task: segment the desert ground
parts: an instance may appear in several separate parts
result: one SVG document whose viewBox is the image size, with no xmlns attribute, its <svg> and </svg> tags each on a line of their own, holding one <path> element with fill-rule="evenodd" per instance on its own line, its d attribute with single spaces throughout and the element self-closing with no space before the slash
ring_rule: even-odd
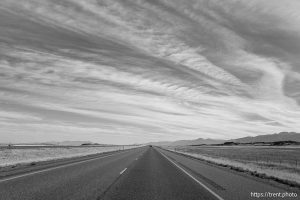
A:
<svg viewBox="0 0 300 200">
<path fill-rule="evenodd" d="M 294 185 L 300 185 L 300 150 L 299 146 L 267 147 L 269 146 L 179 146 L 175 147 L 167 147 L 167 149 L 181 153 L 210 162 L 216 164 L 229 167 L 235 170 L 244 171 L 253 175 L 265 178 L 269 178 L 274 179 L 280 182 Z"/>
<path fill-rule="evenodd" d="M 0 147 L 0 167 L 4 167 L 6 166 L 22 164 L 38 162 L 43 161 L 53 160 L 66 158 L 79 157 L 93 154 L 97 154 L 107 152 L 122 150 L 127 149 L 134 148 L 137 146 L 123 146 L 93 146 L 89 147 L 81 146 L 24 146 L 9 147 L 5 146 Z"/>
</svg>

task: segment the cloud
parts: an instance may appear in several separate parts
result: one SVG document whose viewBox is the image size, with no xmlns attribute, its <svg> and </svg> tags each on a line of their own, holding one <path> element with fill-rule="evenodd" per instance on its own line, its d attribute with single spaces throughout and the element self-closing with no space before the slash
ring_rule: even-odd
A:
<svg viewBox="0 0 300 200">
<path fill-rule="evenodd" d="M 3 111 L 1 115 L 1 135 L 6 141 L 29 140 L 34 135 L 39 141 L 74 138 L 120 143 L 124 140 L 128 143 L 158 140 L 189 139 L 200 137 L 231 138 L 285 131 L 300 131 L 299 123 L 300 115 L 299 70 L 300 31 L 299 26 L 300 16 L 298 12 L 300 5 L 297 1 L 284 2 L 280 1 L 264 2 L 256 0 L 246 1 L 192 0 L 188 2 L 163 0 L 151 1 L 77 1 L 73 0 L 51 1 L 28 0 L 24 1 L 5 0 L 0 2 L 0 107 Z"/>
<path fill-rule="evenodd" d="M 42 119 L 40 118 L 39 117 L 26 114 L 25 114 L 18 112 L 14 112 L 0 111 L 0 118 L 5 121 L 8 120 L 12 120 L 10 119 L 17 120 L 30 120 L 37 121 Z"/>
</svg>

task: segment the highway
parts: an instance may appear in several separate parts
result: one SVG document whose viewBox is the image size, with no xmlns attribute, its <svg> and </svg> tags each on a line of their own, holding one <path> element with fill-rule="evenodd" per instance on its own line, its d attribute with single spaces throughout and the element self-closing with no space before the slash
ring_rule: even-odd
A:
<svg viewBox="0 0 300 200">
<path fill-rule="evenodd" d="M 1 178 L 0 181 L 0 199 L 7 200 L 81 200 L 98 200 L 102 199 L 121 200 L 189 200 L 239 200 L 256 199 L 250 196 L 250 192 L 296 192 L 300 195 L 299 190 L 287 188 L 268 181 L 263 181 L 257 178 L 246 175 L 223 168 L 211 165 L 204 162 L 155 147 L 143 147 L 130 150 L 122 151 L 65 164 L 58 164 L 45 169 L 28 172 Z"/>
</svg>

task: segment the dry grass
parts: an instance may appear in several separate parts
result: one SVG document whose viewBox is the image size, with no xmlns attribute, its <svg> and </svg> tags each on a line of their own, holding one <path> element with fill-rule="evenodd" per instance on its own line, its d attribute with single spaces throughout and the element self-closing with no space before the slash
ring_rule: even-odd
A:
<svg viewBox="0 0 300 200">
<path fill-rule="evenodd" d="M 237 170 L 250 172 L 254 175 L 266 178 L 271 178 L 276 180 L 280 182 L 287 183 L 291 185 L 300 185 L 300 148 L 294 147 L 258 147 L 250 146 L 244 147 L 237 146 L 229 147 L 212 147 L 214 146 L 207 147 L 203 146 L 199 147 L 189 147 L 185 146 L 183 147 L 170 147 L 167 149 L 173 150 L 198 158 L 214 163 L 225 166 L 229 166 Z"/>
<path fill-rule="evenodd" d="M 21 148 L 10 149 L 8 148 L 0 148 L 0 167 L 19 164 L 31 163 L 50 160 L 83 156 L 100 153 L 114 151 L 118 150 L 122 150 L 124 148 L 121 146 L 108 146 L 106 147 L 61 147 L 49 148 L 45 147 L 45 148 L 41 147 Z M 135 146 L 125 146 L 125 149 L 137 147 Z"/>
</svg>

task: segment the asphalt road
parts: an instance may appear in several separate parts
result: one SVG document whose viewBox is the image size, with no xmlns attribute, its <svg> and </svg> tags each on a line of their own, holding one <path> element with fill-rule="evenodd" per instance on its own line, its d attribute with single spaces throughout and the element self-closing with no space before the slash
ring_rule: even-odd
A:
<svg viewBox="0 0 300 200">
<path fill-rule="evenodd" d="M 224 168 L 213 166 L 195 159 L 157 148 L 143 147 L 122 152 L 118 152 L 108 155 L 104 155 L 88 160 L 80 161 L 63 165 L 52 166 L 49 168 L 38 171 L 26 172 L 18 175 L 0 179 L 0 200 L 57 200 L 67 200 L 88 199 L 95 200 L 99 199 L 116 200 L 191 200 L 195 199 L 200 200 L 211 200 L 215 199 L 238 200 L 257 199 L 250 196 L 251 192 L 296 192 L 300 195 L 299 190 L 292 189 L 288 191 L 288 188 L 277 185 L 272 182 L 262 181 L 260 179 L 234 172 Z"/>
<path fill-rule="evenodd" d="M 138 148 L 136 149 L 128 150 L 123 152 L 119 152 L 109 155 L 105 155 L 89 160 L 81 161 L 65 165 L 58 165 L 37 173 L 31 172 L 29 174 L 19 175 L 16 178 L 12 177 L 0 180 L 0 200 L 69 200 L 96 199 L 120 176 L 120 172 L 125 168 L 133 164 L 136 158 L 142 155 L 146 150 L 146 148 Z"/>
</svg>

